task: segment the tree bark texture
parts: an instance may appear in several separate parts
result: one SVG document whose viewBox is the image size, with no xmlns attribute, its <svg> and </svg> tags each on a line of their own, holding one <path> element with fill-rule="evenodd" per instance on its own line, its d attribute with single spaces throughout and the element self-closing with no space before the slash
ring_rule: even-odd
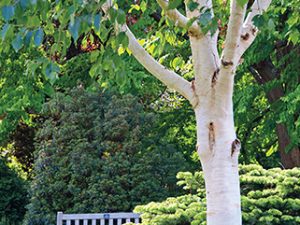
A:
<svg viewBox="0 0 300 225">
<path fill-rule="evenodd" d="M 240 142 L 237 138 L 234 127 L 232 94 L 233 96 L 234 77 L 240 58 L 256 37 L 257 31 L 253 24 L 252 19 L 266 10 L 272 0 L 256 0 L 252 5 L 246 17 L 246 3 L 243 7 L 238 0 L 230 0 L 230 14 L 227 33 L 222 54 L 219 57 L 218 46 L 218 31 L 214 33 L 203 33 L 198 23 L 194 21 L 189 27 L 189 21 L 194 18 L 199 19 L 202 13 L 208 9 L 213 17 L 213 0 L 194 0 L 198 6 L 191 11 L 186 4 L 186 16 L 176 9 L 169 9 L 169 0 L 156 0 L 168 18 L 174 21 L 175 26 L 185 28 L 190 40 L 195 78 L 191 83 L 175 72 L 168 69 L 155 60 L 139 43 L 126 24 L 116 24 L 117 30 L 125 32 L 129 40 L 128 48 L 136 59 L 153 75 L 167 86 L 177 91 L 190 102 L 195 112 L 197 127 L 197 149 L 204 173 L 207 201 L 207 225 L 242 225 L 238 166 L 238 157 L 240 149 Z M 112 0 L 108 0 L 101 8 L 107 13 L 109 7 L 113 7 Z"/>
</svg>

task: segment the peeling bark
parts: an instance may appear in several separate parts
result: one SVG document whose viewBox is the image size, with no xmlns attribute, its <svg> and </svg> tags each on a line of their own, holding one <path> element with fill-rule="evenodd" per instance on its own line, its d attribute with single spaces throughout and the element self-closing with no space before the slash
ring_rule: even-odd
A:
<svg viewBox="0 0 300 225">
<path fill-rule="evenodd" d="M 207 225 L 242 225 L 241 215 L 240 192 L 238 169 L 238 159 L 240 142 L 236 137 L 234 125 L 232 96 L 233 94 L 234 76 L 238 63 L 243 52 L 247 49 L 254 39 L 252 22 L 243 21 L 246 13 L 246 4 L 243 8 L 236 0 L 231 0 L 231 5 L 229 23 L 225 41 L 225 45 L 222 53 L 222 57 L 219 56 L 218 47 L 218 31 L 212 35 L 209 31 L 206 35 L 202 32 L 196 21 L 188 28 L 188 32 L 191 46 L 195 80 L 189 82 L 173 71 L 167 69 L 156 61 L 141 45 L 126 25 L 117 24 L 118 29 L 125 32 L 129 40 L 129 48 L 134 56 L 146 69 L 167 86 L 177 91 L 189 100 L 195 112 L 197 127 L 197 150 L 202 166 L 204 174 L 207 197 Z M 198 9 L 205 9 L 190 11 L 186 4 L 186 16 L 182 15 L 177 9 L 168 9 L 169 0 L 156 0 L 169 18 L 174 21 L 176 26 L 183 27 L 187 27 L 189 19 L 195 18 L 199 18 L 202 11 L 207 10 L 214 16 L 212 0 L 195 0 L 198 4 Z M 252 12 L 247 16 L 250 18 L 261 13 L 256 7 L 259 0 L 256 0 L 252 6 Z M 106 12 L 109 7 L 112 7 L 112 1 L 108 0 L 102 8 Z M 271 0 L 264 0 L 268 4 L 263 3 L 264 9 L 266 9 Z M 244 33 L 243 22 L 248 30 Z M 249 33 L 249 37 L 245 33 Z"/>
<path fill-rule="evenodd" d="M 240 150 L 241 146 L 241 143 L 239 139 L 235 139 L 232 143 L 231 148 L 231 156 L 232 158 L 234 154 L 238 154 Z"/>
</svg>

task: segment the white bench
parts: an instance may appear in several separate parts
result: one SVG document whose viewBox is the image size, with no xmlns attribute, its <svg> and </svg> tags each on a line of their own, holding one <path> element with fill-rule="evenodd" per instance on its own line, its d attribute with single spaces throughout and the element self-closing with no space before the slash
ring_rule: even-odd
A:
<svg viewBox="0 0 300 225">
<path fill-rule="evenodd" d="M 105 213 L 99 214 L 100 213 L 85 214 L 65 214 L 62 212 L 58 212 L 57 215 L 57 225 L 121 225 L 127 222 L 133 222 L 137 225 L 140 221 L 140 214 L 132 213 Z"/>
</svg>

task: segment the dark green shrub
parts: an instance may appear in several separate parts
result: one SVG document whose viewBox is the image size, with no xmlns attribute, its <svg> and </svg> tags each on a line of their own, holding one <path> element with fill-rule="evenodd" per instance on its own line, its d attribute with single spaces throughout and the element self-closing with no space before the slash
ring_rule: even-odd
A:
<svg viewBox="0 0 300 225">
<path fill-rule="evenodd" d="M 34 165 L 34 177 L 31 187 L 31 202 L 28 206 L 28 212 L 26 218 L 26 224 L 53 224 L 57 211 L 78 213 L 99 212 L 132 211 L 137 204 L 144 204 L 154 200 L 159 201 L 171 195 L 176 195 L 180 191 L 176 184 L 176 173 L 184 168 L 185 162 L 183 156 L 175 150 L 174 146 L 164 144 L 159 142 L 159 137 L 155 139 L 152 130 L 155 126 L 155 115 L 144 112 L 141 104 L 133 97 L 129 95 L 123 97 L 113 96 L 99 92 L 90 94 L 81 88 L 71 90 L 69 94 L 58 93 L 55 99 L 45 104 L 43 112 L 46 118 L 41 129 L 37 132 L 36 141 L 36 159 Z"/>
<path fill-rule="evenodd" d="M 246 225 L 296 225 L 300 224 L 300 169 L 296 168 L 289 170 L 282 170 L 277 168 L 266 170 L 257 165 L 244 165 L 240 167 L 240 175 L 242 198 L 243 224 Z M 136 212 L 143 213 L 142 217 L 144 225 L 186 225 L 190 224 L 195 225 L 202 225 L 206 224 L 205 205 L 205 195 L 203 175 L 201 171 L 194 174 L 187 172 L 180 172 L 177 176 L 179 180 L 178 184 L 191 193 L 186 195 L 174 198 L 169 198 L 162 202 L 158 203 L 153 202 L 143 206 L 137 206 L 135 209 Z"/>
<path fill-rule="evenodd" d="M 24 181 L 12 170 L 5 164 L 4 159 L 0 158 L 0 225 L 16 225 L 21 224 L 21 222 L 25 213 L 25 207 L 28 200 L 27 196 L 26 185 Z"/>
</svg>

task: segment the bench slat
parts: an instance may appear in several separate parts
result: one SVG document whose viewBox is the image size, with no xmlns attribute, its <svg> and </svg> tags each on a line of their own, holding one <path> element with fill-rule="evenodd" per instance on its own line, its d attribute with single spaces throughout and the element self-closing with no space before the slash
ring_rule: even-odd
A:
<svg viewBox="0 0 300 225">
<path fill-rule="evenodd" d="M 96 213 L 94 214 L 63 214 L 62 217 L 63 220 L 78 219 L 104 219 L 104 215 L 107 215 L 107 213 L 106 213 L 100 214 Z M 135 213 L 108 213 L 109 214 L 109 218 L 113 219 L 126 218 L 140 218 L 140 215 Z"/>
<path fill-rule="evenodd" d="M 122 225 L 122 221 L 126 219 L 126 222 L 131 222 L 131 220 L 134 220 L 134 223 L 138 224 L 140 220 L 140 214 L 134 213 L 126 213 L 122 212 L 118 213 L 100 213 L 80 214 L 63 214 L 63 212 L 58 212 L 57 215 L 57 225 L 64 225 L 63 221 L 64 221 L 66 225 L 74 225 L 73 221 L 75 221 L 75 224 L 76 225 L 97 225 L 97 221 L 101 220 L 100 221 L 100 225 L 106 225 L 105 221 L 109 220 L 108 221 L 109 225 L 114 225 L 114 221 L 117 222 L 117 225 Z M 79 222 L 83 220 L 83 224 Z"/>
<path fill-rule="evenodd" d="M 122 225 L 122 219 L 118 219 L 117 221 L 117 225 Z"/>
</svg>

